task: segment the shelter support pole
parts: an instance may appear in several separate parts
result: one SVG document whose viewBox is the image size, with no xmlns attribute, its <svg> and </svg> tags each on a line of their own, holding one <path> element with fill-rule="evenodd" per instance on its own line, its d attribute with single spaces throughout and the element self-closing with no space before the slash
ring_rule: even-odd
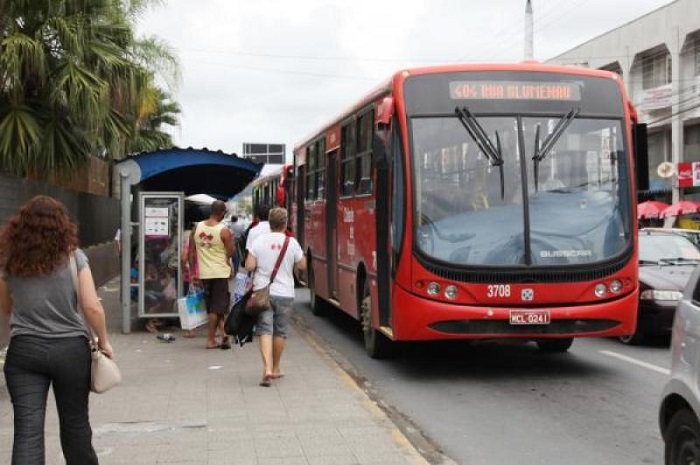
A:
<svg viewBox="0 0 700 465">
<path fill-rule="evenodd" d="M 122 317 L 122 332 L 128 335 L 131 331 L 131 314 L 130 281 L 132 228 L 131 221 L 131 185 L 129 173 L 120 172 L 121 218 L 121 295 Z"/>
</svg>

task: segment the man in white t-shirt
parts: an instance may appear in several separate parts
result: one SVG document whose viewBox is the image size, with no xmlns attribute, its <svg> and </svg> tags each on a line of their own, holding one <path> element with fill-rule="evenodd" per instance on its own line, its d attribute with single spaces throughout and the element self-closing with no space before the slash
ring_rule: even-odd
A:
<svg viewBox="0 0 700 465">
<path fill-rule="evenodd" d="M 269 211 L 267 206 L 261 205 L 256 208 L 256 218 L 258 222 L 248 230 L 245 247 L 246 247 L 246 251 L 249 251 L 254 241 L 259 237 L 266 234 L 270 234 L 271 230 L 268 219 L 269 215 Z"/>
<path fill-rule="evenodd" d="M 260 351 L 263 363 L 263 377 L 260 385 L 266 387 L 271 386 L 272 381 L 283 376 L 280 370 L 280 359 L 285 347 L 288 323 L 291 315 L 295 295 L 293 270 L 302 271 L 306 270 L 306 260 L 300 245 L 296 239 L 285 234 L 288 218 L 287 211 L 283 208 L 273 208 L 269 213 L 269 226 L 272 232 L 257 236 L 251 244 L 245 266 L 247 271 L 254 271 L 253 290 L 260 290 L 269 285 L 270 300 L 272 308 L 260 314 L 257 321 L 256 330 L 260 343 Z M 270 277 L 282 250 L 284 255 L 273 282 L 270 285 Z M 286 251 L 283 247 L 287 240 Z"/>
</svg>

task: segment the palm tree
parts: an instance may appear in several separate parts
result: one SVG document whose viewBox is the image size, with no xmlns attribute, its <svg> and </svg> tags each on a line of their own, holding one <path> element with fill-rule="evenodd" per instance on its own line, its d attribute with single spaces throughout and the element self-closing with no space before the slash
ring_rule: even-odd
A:
<svg viewBox="0 0 700 465">
<path fill-rule="evenodd" d="M 168 71 L 171 78 L 177 79 L 177 61 L 166 47 L 154 40 L 139 41 L 134 38 L 133 25 L 135 20 L 151 0 L 0 0 L 0 169 L 22 176 L 32 173 L 41 175 L 70 172 L 82 166 L 89 156 L 105 151 L 110 158 L 118 159 L 127 155 L 142 128 L 141 121 L 148 121 L 159 106 L 143 106 L 159 92 L 153 84 L 156 72 Z M 180 108 L 176 106 L 170 109 L 170 119 L 162 121 L 171 124 Z M 159 126 L 148 126 L 148 131 L 159 132 Z M 168 143 L 170 139 L 162 138 L 161 142 Z"/>
<path fill-rule="evenodd" d="M 134 136 L 131 140 L 129 152 L 135 153 L 173 147 L 173 144 L 171 135 L 163 131 L 163 125 L 176 126 L 178 122 L 177 118 L 181 111 L 179 104 L 173 101 L 168 93 L 157 88 L 153 88 L 149 99 L 145 99 L 137 114 L 134 122 L 135 126 Z"/>
</svg>

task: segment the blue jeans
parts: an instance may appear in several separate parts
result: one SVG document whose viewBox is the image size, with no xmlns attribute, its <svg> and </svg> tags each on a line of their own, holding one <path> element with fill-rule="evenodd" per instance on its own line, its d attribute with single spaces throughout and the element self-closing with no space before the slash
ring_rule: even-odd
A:
<svg viewBox="0 0 700 465">
<path fill-rule="evenodd" d="M 44 426 L 48 389 L 52 383 L 59 419 L 62 451 L 67 465 L 88 465 L 97 464 L 98 460 L 92 444 L 92 430 L 89 422 L 88 405 L 91 363 L 88 341 L 85 337 L 51 338 L 24 335 L 12 337 L 6 357 L 4 369 L 7 386 L 14 409 L 14 437 L 12 457 L 12 465 L 43 465 L 45 461 Z"/>
</svg>

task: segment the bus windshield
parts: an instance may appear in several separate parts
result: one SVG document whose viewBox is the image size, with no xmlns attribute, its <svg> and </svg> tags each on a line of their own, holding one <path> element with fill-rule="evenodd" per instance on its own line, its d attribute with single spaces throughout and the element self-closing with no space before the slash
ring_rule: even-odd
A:
<svg viewBox="0 0 700 465">
<path fill-rule="evenodd" d="M 630 236 L 628 161 L 625 155 L 624 132 L 620 118 L 580 116 L 576 109 L 564 113 L 538 114 L 472 114 L 470 120 L 476 120 L 482 136 L 470 131 L 459 111 L 454 115 L 420 115 L 409 118 L 412 143 L 416 247 L 423 255 L 453 265 L 518 267 L 590 264 L 607 260 L 622 253 L 629 244 Z M 500 158 L 501 165 L 494 164 L 494 148 Z M 488 137 L 492 149 L 485 148 L 483 136 Z"/>
</svg>

